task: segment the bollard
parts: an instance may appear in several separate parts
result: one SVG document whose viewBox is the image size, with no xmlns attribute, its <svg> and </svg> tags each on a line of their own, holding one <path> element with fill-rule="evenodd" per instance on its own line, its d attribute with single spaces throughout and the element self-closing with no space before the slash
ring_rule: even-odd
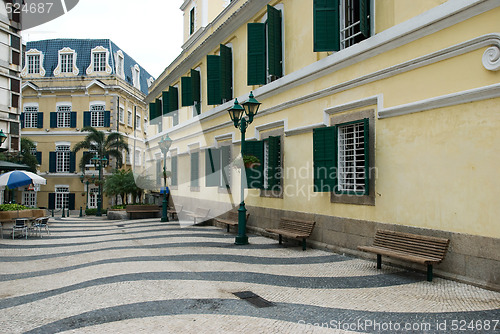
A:
<svg viewBox="0 0 500 334">
<path fill-rule="evenodd" d="M 69 219 L 70 215 L 70 210 L 68 207 L 67 212 L 67 216 Z"/>
<path fill-rule="evenodd" d="M 52 216 L 53 218 L 54 216 L 54 209 L 51 210 Z"/>
<path fill-rule="evenodd" d="M 79 217 L 83 217 L 82 208 L 81 206 L 80 209 Z"/>
<path fill-rule="evenodd" d="M 66 209 L 62 208 L 62 218 L 65 218 L 65 210 Z"/>
</svg>

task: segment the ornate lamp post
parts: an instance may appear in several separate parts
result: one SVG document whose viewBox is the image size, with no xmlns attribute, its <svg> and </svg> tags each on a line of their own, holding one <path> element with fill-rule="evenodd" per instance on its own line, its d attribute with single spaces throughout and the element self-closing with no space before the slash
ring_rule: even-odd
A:
<svg viewBox="0 0 500 334">
<path fill-rule="evenodd" d="M 237 99 L 236 99 L 233 107 L 229 111 L 230 118 L 233 122 L 235 127 L 240 129 L 241 133 L 241 154 L 243 158 L 245 143 L 245 133 L 248 125 L 252 123 L 254 118 L 257 113 L 261 103 L 255 99 L 252 92 L 250 92 L 249 100 L 243 103 L 243 107 L 239 104 Z M 238 234 L 235 240 L 235 245 L 244 245 L 248 244 L 248 238 L 246 234 L 246 210 L 244 200 L 244 175 L 242 169 L 241 178 L 241 202 L 238 211 Z M 244 111 L 247 117 L 248 118 L 242 116 Z"/>
<path fill-rule="evenodd" d="M 162 216 L 161 221 L 164 222 L 168 222 L 168 215 L 167 208 L 168 204 L 167 193 L 167 183 L 166 178 L 167 180 L 166 167 L 166 161 L 167 153 L 173 141 L 167 134 L 159 141 L 159 146 L 161 151 L 163 154 L 163 160 L 164 164 L 163 168 L 164 188 L 163 200 L 162 205 Z"/>
<path fill-rule="evenodd" d="M 106 167 L 108 167 L 107 166 L 109 162 L 107 158 L 105 157 L 100 157 L 96 154 L 91 160 L 94 166 L 99 169 L 99 189 L 97 201 L 98 207 L 96 216 L 102 216 L 102 169 Z"/>
</svg>

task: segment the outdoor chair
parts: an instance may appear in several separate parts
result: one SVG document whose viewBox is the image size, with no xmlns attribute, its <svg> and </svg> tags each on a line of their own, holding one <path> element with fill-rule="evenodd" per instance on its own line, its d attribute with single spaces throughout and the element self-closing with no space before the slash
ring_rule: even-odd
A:
<svg viewBox="0 0 500 334">
<path fill-rule="evenodd" d="M 21 231 L 25 236 L 27 240 L 28 234 L 28 228 L 24 219 L 16 219 L 15 223 L 13 226 L 12 237 L 14 240 L 15 236 L 15 232 L 17 231 Z"/>
<path fill-rule="evenodd" d="M 40 217 L 35 220 L 34 228 L 35 226 L 36 233 L 39 233 L 40 237 L 42 237 L 42 229 L 45 229 L 47 235 L 50 235 L 48 224 L 49 217 Z"/>
</svg>

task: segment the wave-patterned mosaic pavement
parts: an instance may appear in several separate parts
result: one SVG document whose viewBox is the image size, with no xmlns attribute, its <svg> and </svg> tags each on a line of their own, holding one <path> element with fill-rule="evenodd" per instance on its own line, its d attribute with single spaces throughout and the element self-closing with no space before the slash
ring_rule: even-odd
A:
<svg viewBox="0 0 500 334">
<path fill-rule="evenodd" d="M 500 333 L 500 293 L 438 278 L 428 283 L 423 275 L 385 266 L 382 271 L 377 271 L 373 262 L 312 249 L 302 252 L 299 246 L 281 247 L 275 240 L 250 235 L 250 246 L 234 246 L 234 236 L 218 228 L 206 226 L 182 228 L 177 222 L 162 223 L 157 219 L 126 221 L 116 221 L 69 218 L 51 221 L 51 235 L 26 239 L 1 239 L 0 247 L 0 332 L 5 333 L 179 333 L 372 333 L 416 333 L 483 332 Z M 262 298 L 240 299 L 235 293 L 249 291 Z"/>
</svg>

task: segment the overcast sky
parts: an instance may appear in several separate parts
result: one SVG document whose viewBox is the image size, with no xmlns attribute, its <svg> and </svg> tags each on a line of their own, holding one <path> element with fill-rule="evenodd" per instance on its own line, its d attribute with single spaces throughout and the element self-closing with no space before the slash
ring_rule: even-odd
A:
<svg viewBox="0 0 500 334">
<path fill-rule="evenodd" d="M 180 54 L 183 36 L 182 22 L 183 14 L 179 8 L 182 4 L 183 0 L 80 0 L 76 7 L 64 15 L 49 22 L 22 32 L 24 42 L 57 38 L 109 38 L 143 67 L 156 79 L 170 63 Z"/>
</svg>

